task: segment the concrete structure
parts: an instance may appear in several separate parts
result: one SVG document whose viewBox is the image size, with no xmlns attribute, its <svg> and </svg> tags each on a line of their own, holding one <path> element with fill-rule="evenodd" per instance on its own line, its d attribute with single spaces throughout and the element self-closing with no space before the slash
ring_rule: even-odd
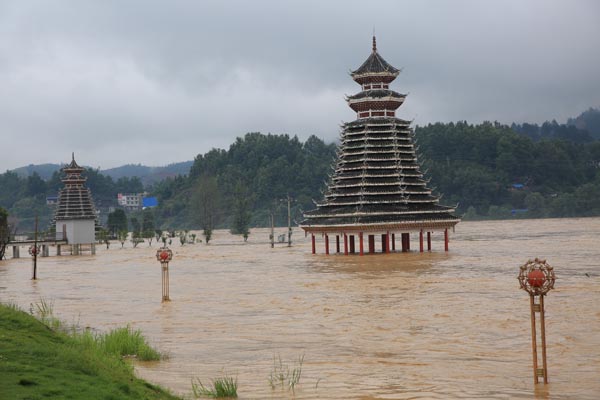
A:
<svg viewBox="0 0 600 400">
<path fill-rule="evenodd" d="M 80 175 L 85 170 L 75 162 L 73 154 L 72 162 L 61 170 L 67 175 L 61 181 L 66 185 L 60 191 L 58 197 L 58 203 L 55 214 L 54 219 L 56 226 L 56 232 L 57 240 L 66 239 L 68 244 L 77 246 L 81 244 L 95 244 L 95 231 L 96 213 L 90 190 L 84 187 L 86 179 Z"/>
<path fill-rule="evenodd" d="M 145 195 L 145 193 L 118 193 L 117 198 L 118 204 L 123 207 L 127 209 L 134 210 L 141 209 L 142 205 L 143 198 Z"/>
</svg>

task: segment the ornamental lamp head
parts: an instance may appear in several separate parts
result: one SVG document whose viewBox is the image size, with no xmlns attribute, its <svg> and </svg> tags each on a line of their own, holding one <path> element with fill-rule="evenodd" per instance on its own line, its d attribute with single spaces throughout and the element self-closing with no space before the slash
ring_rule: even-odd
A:
<svg viewBox="0 0 600 400">
<path fill-rule="evenodd" d="M 167 263 L 172 260 L 173 255 L 171 250 L 167 247 L 163 247 L 163 248 L 158 249 L 156 253 L 156 259 L 162 264 Z"/>
<path fill-rule="evenodd" d="M 529 261 L 520 267 L 520 272 L 517 278 L 520 284 L 520 288 L 526 291 L 531 295 L 535 296 L 540 295 L 545 295 L 549 291 L 554 288 L 554 284 L 556 279 L 552 266 L 549 265 L 546 260 L 542 260 L 537 258 Z"/>
</svg>

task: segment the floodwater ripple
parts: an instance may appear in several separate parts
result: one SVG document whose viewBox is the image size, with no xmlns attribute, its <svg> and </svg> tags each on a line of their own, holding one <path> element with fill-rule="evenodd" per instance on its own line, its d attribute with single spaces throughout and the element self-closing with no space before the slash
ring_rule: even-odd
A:
<svg viewBox="0 0 600 400">
<path fill-rule="evenodd" d="M 157 245 L 132 248 L 113 244 L 109 250 L 99 246 L 97 256 L 55 256 L 39 259 L 39 281 L 30 281 L 31 263 L 28 258 L 0 261 L 0 301 L 17 303 L 26 309 L 42 297 L 54 301 L 55 312 L 63 320 L 104 330 L 128 324 L 141 329 L 154 345 L 171 357 L 165 361 L 136 364 L 138 375 L 184 394 L 190 392 L 190 378 L 199 376 L 204 382 L 224 373 L 237 376 L 241 399 L 437 399 L 456 398 L 525 399 L 598 398 L 600 391 L 600 293 L 599 254 L 600 218 L 576 219 L 462 222 L 451 237 L 450 253 L 443 253 L 443 237 L 434 235 L 433 252 L 367 256 L 311 255 L 309 240 L 295 231 L 293 248 L 278 244 L 273 250 L 266 241 L 267 230 L 254 229 L 247 244 L 223 231 L 218 231 L 211 245 L 173 245 L 174 256 L 170 269 L 171 302 L 160 303 L 160 268 L 154 256 Z M 519 289 L 516 277 L 519 265 L 532 258 L 545 257 L 555 268 L 559 280 L 546 301 L 550 385 L 532 385 L 529 304 L 527 294 Z M 271 388 L 267 382 L 276 356 L 292 367 L 303 354 L 302 380 L 293 393 Z M 317 248 L 323 252 L 323 241 L 318 237 Z"/>
</svg>

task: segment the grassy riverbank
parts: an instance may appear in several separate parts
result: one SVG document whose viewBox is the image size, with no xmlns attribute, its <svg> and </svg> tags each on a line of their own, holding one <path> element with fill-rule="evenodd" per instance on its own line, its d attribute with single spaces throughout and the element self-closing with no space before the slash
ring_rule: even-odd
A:
<svg viewBox="0 0 600 400">
<path fill-rule="evenodd" d="M 135 377 L 132 365 L 115 352 L 107 350 L 105 345 L 100 346 L 101 341 L 94 340 L 91 334 L 66 333 L 59 329 L 52 329 L 34 317 L 11 306 L 0 304 L 0 399 L 42 399 L 46 398 L 59 399 L 179 399 L 163 389 Z"/>
</svg>

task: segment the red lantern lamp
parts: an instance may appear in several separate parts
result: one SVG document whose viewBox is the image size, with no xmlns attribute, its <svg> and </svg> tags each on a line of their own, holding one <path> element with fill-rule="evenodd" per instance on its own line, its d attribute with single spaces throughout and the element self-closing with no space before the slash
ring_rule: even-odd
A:
<svg viewBox="0 0 600 400">
<path fill-rule="evenodd" d="M 532 287 L 538 288 L 543 286 L 546 280 L 546 276 L 544 272 L 543 271 L 538 269 L 534 269 L 528 273 L 527 277 L 529 285 Z"/>
</svg>

